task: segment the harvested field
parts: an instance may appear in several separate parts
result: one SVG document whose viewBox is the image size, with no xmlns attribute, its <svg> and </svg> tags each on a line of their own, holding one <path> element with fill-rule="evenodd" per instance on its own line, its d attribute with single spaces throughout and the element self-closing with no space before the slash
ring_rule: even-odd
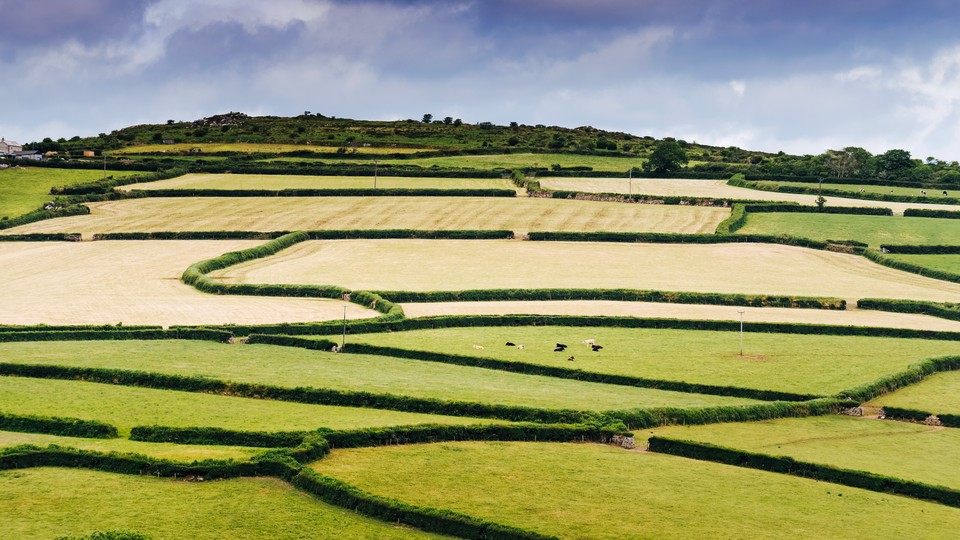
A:
<svg viewBox="0 0 960 540">
<path fill-rule="evenodd" d="M 877 250 L 881 244 L 938 245 L 954 245 L 960 242 L 960 220 L 919 217 L 853 215 L 800 213 L 773 213 L 749 213 L 746 223 L 736 234 L 782 234 L 824 241 L 829 240 L 854 240 L 866 243 Z"/>
<path fill-rule="evenodd" d="M 133 453 L 160 459 L 191 462 L 212 459 L 248 459 L 255 455 L 263 452 L 264 448 L 256 448 L 229 446 L 215 446 L 132 441 L 124 438 L 104 439 L 82 438 L 30 433 L 0 431 L 0 449 L 22 445 L 30 445 L 44 447 L 51 445 L 101 452 L 110 452 Z"/>
<path fill-rule="evenodd" d="M 633 178 L 632 185 L 632 193 L 660 196 L 685 196 L 750 200 L 795 202 L 805 205 L 814 205 L 817 195 L 782 193 L 729 186 L 726 180 L 675 179 Z M 579 191 L 597 193 L 620 193 L 627 194 L 630 190 L 630 181 L 626 178 L 540 178 L 542 188 L 559 191 Z M 956 205 L 924 203 L 906 203 L 856 199 L 827 196 L 827 206 L 852 207 L 872 207 L 891 208 L 895 214 L 902 214 L 906 208 L 919 208 L 949 210 L 958 210 Z"/>
<path fill-rule="evenodd" d="M 103 241 L 78 243 L 56 242 L 0 242 L 0 273 L 4 278 L 6 289 L 0 307 L 0 324 L 156 324 L 165 325 L 230 324 L 259 324 L 285 322 L 303 322 L 342 318 L 344 306 L 350 318 L 374 317 L 379 313 L 352 304 L 335 300 L 244 296 L 221 296 L 202 293 L 180 282 L 179 277 L 190 264 L 231 251 L 261 245 L 263 241 Z"/>
<path fill-rule="evenodd" d="M 447 290 L 513 288 L 626 288 L 652 290 L 822 296 L 848 298 L 901 298 L 942 301 L 960 301 L 960 284 L 948 283 L 884 267 L 859 256 L 773 244 L 730 243 L 724 244 L 654 244 L 440 240 L 348 240 L 340 241 L 311 241 L 298 244 L 274 256 L 245 263 L 210 274 L 226 281 L 250 283 L 331 283 L 359 290 Z"/>
<path fill-rule="evenodd" d="M 173 539 L 216 540 L 227 538 L 267 538 L 279 540 L 297 540 L 305 538 L 334 538 L 348 540 L 365 540 L 373 538 L 419 539 L 440 537 L 361 516 L 349 510 L 328 505 L 273 478 L 251 478 L 220 480 L 212 482 L 188 482 L 171 479 L 64 468 L 36 468 L 23 470 L 0 471 L 0 514 L 3 518 L 3 533 L 6 538 L 21 540 L 48 540 L 61 537 L 86 538 L 94 531 L 117 530 L 136 531 L 152 539 Z"/>
<path fill-rule="evenodd" d="M 594 383 L 429 362 L 375 356 L 335 354 L 294 348 L 265 345 L 229 345 L 204 342 L 176 341 L 125 341 L 92 343 L 48 342 L 0 344 L 0 355 L 16 363 L 62 365 L 134 370 L 191 376 L 195 375 L 230 381 L 272 385 L 289 388 L 310 387 L 408 396 L 449 401 L 460 401 L 551 409 L 602 410 L 648 407 L 697 407 L 756 404 L 754 400 Z"/>
<path fill-rule="evenodd" d="M 960 526 L 960 510 L 926 502 L 778 474 L 658 454 L 627 451 L 608 446 L 576 444 L 470 442 L 339 450 L 313 466 L 316 470 L 378 495 L 398 499 L 408 503 L 445 508 L 546 534 L 569 538 L 621 539 L 642 537 L 659 538 L 915 538 L 949 536 Z"/>
<path fill-rule="evenodd" d="M 494 327 L 459 327 L 361 334 L 351 336 L 351 342 L 406 349 L 461 355 L 627 376 L 702 384 L 732 386 L 806 394 L 831 395 L 899 372 L 924 359 L 960 353 L 960 341 L 851 336 L 786 334 L 746 331 L 743 340 L 744 357 L 739 356 L 739 333 L 735 331 L 712 331 L 602 327 L 550 326 Z M 581 342 L 591 338 L 604 349 L 596 353 Z M 563 353 L 552 351 L 556 342 L 570 345 Z M 524 350 L 504 345 L 506 341 L 526 345 Z M 484 349 L 472 349 L 473 344 L 482 345 Z M 572 362 L 567 360 L 572 354 L 576 359 Z"/>
<path fill-rule="evenodd" d="M 423 317 L 453 315 L 517 315 L 522 314 L 592 316 L 626 316 L 631 317 L 730 321 L 739 319 L 738 311 L 744 311 L 744 320 L 748 322 L 769 322 L 902 328 L 960 332 L 960 322 L 924 315 L 850 309 L 843 311 L 813 309 L 769 308 L 638 302 L 598 301 L 575 301 L 507 301 L 471 302 L 404 303 L 402 306 L 407 317 Z"/>
<path fill-rule="evenodd" d="M 43 232 L 82 232 L 86 238 L 89 233 L 124 232 L 236 230 L 257 231 L 371 229 L 415 229 L 436 230 L 491 229 L 565 231 L 614 231 L 692 233 L 712 233 L 719 222 L 729 215 L 730 209 L 704 207 L 615 204 L 591 201 L 571 201 L 531 198 L 357 197 L 300 197 L 262 198 L 205 197 L 201 198 L 152 198 L 90 203 L 91 215 L 66 217 L 29 224 L 6 230 L 7 234 Z"/>
<path fill-rule="evenodd" d="M 285 189 L 373 189 L 374 176 L 322 176 L 231 174 L 188 174 L 179 177 L 152 182 L 127 185 L 117 188 L 124 191 L 135 190 L 175 189 L 208 189 L 229 190 L 252 189 L 278 190 Z M 511 180 L 495 178 L 428 178 L 379 176 L 376 180 L 376 188 L 387 189 L 393 188 L 416 189 L 515 189 L 516 187 Z"/>
<path fill-rule="evenodd" d="M 946 429 L 910 423 L 882 421 L 844 416 L 826 416 L 798 419 L 782 419 L 759 422 L 734 423 L 699 426 L 675 426 L 654 430 L 657 436 L 701 442 L 762 454 L 791 457 L 797 460 L 868 472 L 960 490 L 960 470 L 956 466 L 960 461 L 960 429 Z"/>
<path fill-rule="evenodd" d="M 494 420 L 402 412 L 390 410 L 306 404 L 302 403 L 225 396 L 210 394 L 143 388 L 64 380 L 28 378 L 5 376 L 0 378 L 0 403 L 4 404 L 4 413 L 19 415 L 70 417 L 104 422 L 116 426 L 121 434 L 127 435 L 132 427 L 158 425 L 178 427 L 210 427 L 249 431 L 309 431 L 324 427 L 335 430 L 422 424 L 468 425 L 494 423 Z"/>
</svg>

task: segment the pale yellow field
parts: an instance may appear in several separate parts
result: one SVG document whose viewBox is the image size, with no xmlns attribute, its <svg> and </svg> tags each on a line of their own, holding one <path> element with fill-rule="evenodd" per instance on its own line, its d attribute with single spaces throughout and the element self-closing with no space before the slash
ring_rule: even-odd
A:
<svg viewBox="0 0 960 540">
<path fill-rule="evenodd" d="M 175 144 L 156 144 L 131 146 L 114 151 L 107 154 L 128 155 L 162 152 L 174 153 L 185 152 L 198 148 L 207 153 L 226 152 L 253 153 L 259 152 L 266 153 L 281 153 L 299 151 L 306 151 L 318 153 L 335 153 L 340 147 L 332 146 L 263 143 L 177 143 Z M 358 146 L 355 153 L 362 154 L 406 154 L 432 150 L 421 148 L 371 147 Z M 348 148 L 345 157 L 354 153 L 352 148 Z"/>
<path fill-rule="evenodd" d="M 504 229 L 518 231 L 614 231 L 692 233 L 712 233 L 720 221 L 729 216 L 730 209 L 683 206 L 644 205 L 530 198 L 408 197 L 203 197 L 199 198 L 152 198 L 90 203 L 91 214 L 37 222 L 5 230 L 6 234 L 42 232 L 80 232 L 86 237 L 93 233 L 120 232 L 239 230 L 254 231 L 373 229 L 418 229 L 429 230 Z"/>
<path fill-rule="evenodd" d="M 369 189 L 374 188 L 374 176 L 317 176 L 295 175 L 219 174 L 202 174 L 198 173 L 152 182 L 134 184 L 118 187 L 122 191 L 137 190 L 176 189 L 212 189 L 229 190 L 252 189 L 278 190 L 283 189 L 340 189 L 344 188 Z M 498 178 L 446 178 L 377 176 L 376 187 L 380 189 L 402 188 L 407 189 L 515 189 L 516 187 L 511 180 Z"/>
<path fill-rule="evenodd" d="M 611 316 L 700 320 L 738 321 L 740 317 L 738 311 L 744 311 L 744 322 L 767 322 L 898 328 L 960 332 L 960 322 L 930 316 L 855 309 L 842 311 L 814 309 L 768 308 L 664 303 L 604 301 L 490 301 L 478 302 L 405 303 L 401 305 L 407 317 L 419 317 L 453 315 L 516 315 L 527 314 L 544 315 Z"/>
<path fill-rule="evenodd" d="M 202 293 L 180 282 L 179 277 L 189 264 L 228 252 L 260 245 L 263 241 L 102 241 L 77 243 L 57 242 L 0 242 L 0 273 L 4 281 L 3 299 L 0 303 L 0 324 L 153 324 L 168 325 L 229 324 L 257 324 L 316 321 L 342 318 L 346 306 L 348 318 L 375 317 L 378 313 L 338 300 L 244 296 L 222 296 Z"/>
<path fill-rule="evenodd" d="M 724 180 L 633 178 L 632 183 L 632 193 L 659 196 L 682 196 L 752 200 L 796 202 L 805 205 L 815 205 L 816 195 L 771 192 L 731 186 Z M 621 193 L 626 194 L 631 191 L 630 181 L 626 178 L 544 178 L 539 180 L 543 188 L 558 191 L 579 191 L 595 193 Z M 850 207 L 872 207 L 891 208 L 895 214 L 902 214 L 905 209 L 910 208 L 957 210 L 957 205 L 889 202 L 827 196 L 827 206 Z"/>
<path fill-rule="evenodd" d="M 960 284 L 945 282 L 887 268 L 859 256 L 772 244 L 733 243 L 705 245 L 683 244 L 620 244 L 614 243 L 423 240 L 350 240 L 342 241 L 312 241 L 298 244 L 272 257 L 249 262 L 211 274 L 235 282 L 266 283 L 332 283 L 360 290 L 447 290 L 509 288 L 620 288 L 653 290 L 827 296 L 851 299 L 870 297 L 947 301 L 960 301 Z"/>
</svg>

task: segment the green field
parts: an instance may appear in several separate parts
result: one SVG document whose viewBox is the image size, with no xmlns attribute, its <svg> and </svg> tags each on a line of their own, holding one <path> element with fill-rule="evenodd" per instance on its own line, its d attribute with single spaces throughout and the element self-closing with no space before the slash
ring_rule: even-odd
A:
<svg viewBox="0 0 960 540">
<path fill-rule="evenodd" d="M 211 459 L 246 459 L 265 450 L 261 448 L 255 448 L 228 446 L 215 446 L 141 442 L 122 438 L 108 439 L 97 439 L 59 436 L 42 434 L 0 431 L 0 449 L 22 445 L 30 445 L 44 447 L 51 445 L 101 452 L 133 453 L 161 459 L 190 462 Z"/>
<path fill-rule="evenodd" d="M 315 176 L 293 175 L 217 174 L 188 174 L 179 177 L 152 182 L 126 185 L 119 188 L 125 190 L 180 189 L 208 189 L 229 190 L 252 189 L 277 190 L 286 189 L 373 189 L 375 180 L 373 176 Z M 398 188 L 409 189 L 516 189 L 514 183 L 510 179 L 490 178 L 441 178 L 419 177 L 390 177 L 381 175 L 376 178 L 376 187 L 384 189 Z"/>
<path fill-rule="evenodd" d="M 155 539 L 191 538 L 196 540 L 234 538 L 302 539 L 309 538 L 369 539 L 374 538 L 440 538 L 435 536 L 363 517 L 351 511 L 322 503 L 278 480 L 262 478 L 231 479 L 206 482 L 189 482 L 71 469 L 40 468 L 36 469 L 0 471 L 0 515 L 4 537 L 17 540 L 48 539 L 68 535 L 86 535 L 97 530 L 119 530 L 136 531 Z"/>
<path fill-rule="evenodd" d="M 38 209 L 55 197 L 48 193 L 52 187 L 95 181 L 104 178 L 104 172 L 100 170 L 60 169 L 35 167 L 16 167 L 0 170 L 0 218 L 6 216 L 12 218 Z M 122 171 L 107 171 L 107 176 L 120 177 L 142 173 Z"/>
<path fill-rule="evenodd" d="M 566 538 L 914 538 L 949 536 L 960 526 L 960 510 L 914 500 L 776 474 L 663 455 L 626 451 L 608 446 L 530 443 L 449 443 L 336 451 L 313 466 L 318 470 L 373 493 L 413 503 L 445 508 L 511 525 Z"/>
<path fill-rule="evenodd" d="M 960 254 L 891 254 L 887 257 L 894 259 L 921 266 L 956 274 L 960 274 Z M 960 243 L 960 237 L 954 241 Z"/>
<path fill-rule="evenodd" d="M 820 187 L 818 183 L 806 182 L 772 181 L 758 181 L 757 184 L 764 187 L 773 187 L 780 186 L 801 187 L 811 189 L 817 189 L 821 187 L 824 189 L 845 191 L 856 194 L 863 190 L 863 195 L 884 195 L 925 197 L 932 202 L 938 202 L 937 199 L 950 198 L 957 198 L 960 194 L 956 190 L 952 193 L 947 189 L 947 195 L 943 195 L 943 189 L 890 186 L 862 184 L 844 184 L 824 183 Z M 926 191 L 926 196 L 921 194 L 922 189 Z"/>
<path fill-rule="evenodd" d="M 235 346 L 195 341 L 131 341 L 82 344 L 75 342 L 49 342 L 0 344 L 0 354 L 14 362 L 112 368 L 186 375 L 199 375 L 229 381 L 267 384 L 293 388 L 301 386 L 410 396 L 443 400 L 464 401 L 554 409 L 605 410 L 647 407 L 692 407 L 757 403 L 752 400 L 591 383 L 548 377 L 524 375 L 494 370 L 374 356 L 340 355 L 302 349 L 264 345 Z"/>
<path fill-rule="evenodd" d="M 929 357 L 960 354 L 960 342 L 847 336 L 746 333 L 744 337 L 744 357 L 739 356 L 739 336 L 737 332 L 571 327 L 468 327 L 352 335 L 350 341 L 396 347 L 574 368 L 597 372 L 686 382 L 816 394 L 833 394 L 902 370 L 909 365 Z M 595 353 L 580 342 L 586 339 L 594 339 L 605 348 Z M 571 346 L 564 354 L 551 352 L 557 342 Z M 506 341 L 525 345 L 525 350 L 503 346 Z M 473 350 L 473 343 L 484 346 L 484 350 Z M 577 358 L 573 363 L 566 360 L 571 354 Z"/>
<path fill-rule="evenodd" d="M 728 217 L 731 210 L 724 208 L 627 204 L 538 198 L 447 197 L 210 197 L 178 198 L 150 198 L 90 203 L 91 214 L 47 220 L 9 229 L 6 233 L 61 232 L 127 232 L 232 230 L 257 231 L 379 229 L 470 230 L 611 231 L 697 233 L 712 233 L 719 222 Z"/>
<path fill-rule="evenodd" d="M 672 427 L 655 430 L 656 435 L 670 438 L 702 442 L 756 453 L 780 456 L 788 456 L 797 460 L 868 472 L 960 490 L 960 470 L 955 465 L 960 463 L 960 429 L 936 428 L 919 424 L 873 420 L 839 416 L 826 416 L 800 419 L 781 419 L 772 421 Z"/>
<path fill-rule="evenodd" d="M 177 427 L 211 427 L 248 431 L 294 431 L 313 430 L 324 427 L 336 430 L 345 429 L 420 424 L 475 424 L 492 422 L 487 420 L 409 413 L 386 410 L 315 405 L 278 401 L 252 399 L 206 394 L 120 386 L 83 382 L 12 377 L 0 377 L 0 401 L 3 405 L 3 411 L 10 414 L 67 417 L 101 421 L 116 426 L 122 434 L 128 434 L 131 427 L 145 425 L 161 425 Z"/>
<path fill-rule="evenodd" d="M 209 274 L 214 278 L 243 283 L 292 283 L 334 284 L 358 290 L 379 290 L 442 291 L 476 289 L 600 288 L 839 297 L 844 298 L 903 298 L 944 302 L 960 300 L 960 285 L 880 266 L 860 256 L 772 244 L 750 243 L 693 244 L 600 243 L 580 242 L 520 242 L 509 240 L 433 240 L 385 239 L 314 241 L 301 242 L 273 256 L 250 261 Z"/>
<path fill-rule="evenodd" d="M 888 406 L 924 411 L 936 414 L 960 414 L 960 371 L 936 373 L 919 383 L 879 397 L 871 401 L 868 405 L 881 407 Z"/>
<path fill-rule="evenodd" d="M 893 216 L 881 216 L 801 213 L 755 213 L 748 216 L 746 225 L 737 231 L 737 234 L 763 234 L 795 236 L 817 240 L 854 240 L 866 243 L 875 248 L 882 244 L 935 245 L 947 245 L 956 244 L 960 238 L 960 220 Z"/>
<path fill-rule="evenodd" d="M 513 154 L 473 155 L 379 160 L 381 165 L 453 168 L 495 169 L 534 168 L 549 168 L 556 164 L 562 167 L 589 167 L 594 171 L 615 172 L 622 172 L 626 175 L 631 167 L 640 167 L 647 159 L 636 157 L 618 157 L 566 154 L 515 153 Z M 322 162 L 334 164 L 346 163 L 373 164 L 372 158 L 325 158 L 319 158 Z M 302 161 L 298 158 L 281 158 L 282 161 Z M 687 165 L 692 166 L 700 162 L 692 161 Z M 268 159 L 263 162 L 275 161 L 275 159 Z"/>
</svg>

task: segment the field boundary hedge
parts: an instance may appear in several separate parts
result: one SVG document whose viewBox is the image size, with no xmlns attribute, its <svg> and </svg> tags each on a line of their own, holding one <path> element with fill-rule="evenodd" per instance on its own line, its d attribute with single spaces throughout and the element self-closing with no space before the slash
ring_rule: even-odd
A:
<svg viewBox="0 0 960 540">
<path fill-rule="evenodd" d="M 719 223 L 714 234 L 721 235 L 729 235 L 734 233 L 745 225 L 747 216 L 746 213 L 746 206 L 741 203 L 733 204 L 731 215 Z"/>
<path fill-rule="evenodd" d="M 664 291 L 629 289 L 589 289 L 577 288 L 555 289 L 480 289 L 453 291 L 371 291 L 394 302 L 408 303 L 427 302 L 455 302 L 509 300 L 601 300 L 736 306 L 764 307 L 803 308 L 837 310 L 845 309 L 846 301 L 838 298 L 777 295 L 760 295 Z"/>
<path fill-rule="evenodd" d="M 351 239 L 475 239 L 479 240 L 492 239 L 512 239 L 515 232 L 508 230 L 427 230 L 405 229 L 358 229 L 356 230 L 320 230 L 304 231 L 310 240 Z M 95 233 L 91 240 L 158 240 L 231 239 L 273 240 L 294 233 L 290 231 L 271 231 L 267 232 L 245 231 L 156 231 L 146 232 Z M 7 238 L 0 235 L 0 240 Z"/>
<path fill-rule="evenodd" d="M 893 212 L 891 208 L 873 207 L 851 207 L 825 206 L 821 208 L 817 206 L 800 205 L 793 203 L 775 203 L 762 202 L 754 204 L 745 204 L 747 213 L 813 213 L 836 214 L 892 216 Z"/>
<path fill-rule="evenodd" d="M 821 190 L 817 187 L 793 186 L 767 186 L 760 184 L 755 180 L 738 180 L 730 179 L 727 183 L 731 186 L 770 192 L 797 194 L 821 195 L 843 198 L 889 202 L 922 203 L 955 205 L 960 203 L 960 199 L 947 197 L 933 198 L 922 196 L 896 195 L 877 193 L 862 193 L 830 188 Z M 869 185 L 879 185 L 899 187 L 911 187 L 922 188 L 921 183 L 908 183 L 916 185 L 905 185 L 901 182 L 884 182 L 855 179 L 836 179 L 830 178 L 823 181 L 834 184 Z M 802 182 L 802 179 L 782 180 Z M 773 183 L 778 180 L 769 180 Z"/>
<path fill-rule="evenodd" d="M 539 196 L 547 196 L 554 199 L 564 199 L 611 202 L 678 206 L 717 207 L 728 208 L 736 204 L 751 203 L 758 203 L 763 201 L 746 199 L 684 196 L 675 196 L 594 192 L 541 190 L 537 192 Z"/>
<path fill-rule="evenodd" d="M 861 299 L 857 301 L 857 306 L 861 309 L 868 309 L 904 313 L 914 313 L 960 321 L 960 304 L 927 302 L 923 301 L 880 299 Z"/>
<path fill-rule="evenodd" d="M 960 245 L 890 245 L 882 244 L 880 247 L 883 252 L 894 254 L 960 254 Z"/>
<path fill-rule="evenodd" d="M 887 256 L 880 252 L 869 250 L 862 250 L 861 255 L 874 262 L 881 265 L 926 277 L 951 282 L 960 283 L 960 274 L 957 274 L 945 271 L 922 266 L 912 263 L 895 259 Z"/>
<path fill-rule="evenodd" d="M 534 231 L 529 233 L 529 240 L 534 241 L 565 241 L 598 242 L 649 243 L 690 244 L 751 243 L 763 243 L 780 244 L 826 250 L 831 243 L 798 237 L 766 235 L 738 235 L 704 234 L 646 233 L 614 232 L 556 232 Z"/>
<path fill-rule="evenodd" d="M 28 234 L 22 234 L 0 235 L 0 242 L 47 242 L 54 241 L 77 242 L 82 239 L 80 233 L 30 233 Z"/>
<path fill-rule="evenodd" d="M 856 401 L 862 403 L 877 397 L 920 382 L 928 376 L 939 372 L 960 370 L 960 356 L 946 356 L 944 357 L 932 358 L 910 365 L 904 370 L 854 388 L 845 390 L 837 394 L 841 398 Z"/>
<path fill-rule="evenodd" d="M 231 332 L 224 330 L 200 328 L 174 328 L 167 330 L 160 328 L 152 328 L 130 329 L 115 327 L 106 329 L 60 329 L 56 330 L 38 329 L 31 329 L 23 331 L 13 330 L 0 330 L 0 342 L 60 341 L 132 340 L 175 340 L 179 339 L 227 342 L 234 336 Z"/>
<path fill-rule="evenodd" d="M 30 223 L 54 218 L 90 214 L 90 208 L 81 204 L 72 204 L 61 208 L 48 210 L 44 209 L 36 210 L 13 218 L 0 220 L 0 230 L 7 229 Z"/>
<path fill-rule="evenodd" d="M 933 218 L 956 219 L 960 219 L 960 211 L 937 210 L 929 209 L 907 209 L 903 212 L 905 217 L 926 217 Z"/>
<path fill-rule="evenodd" d="M 933 485 L 851 469 L 847 469 L 797 460 L 786 456 L 774 456 L 749 452 L 705 443 L 654 436 L 649 439 L 649 450 L 653 452 L 747 468 L 812 479 L 877 492 L 905 496 L 960 508 L 960 491 Z"/>
<path fill-rule="evenodd" d="M 131 196 L 165 198 L 190 197 L 386 197 L 483 197 L 506 198 L 516 197 L 516 191 L 512 189 L 486 188 L 473 189 L 463 188 L 454 189 L 428 188 L 337 188 L 325 189 L 291 188 L 275 190 L 259 189 L 238 189 L 234 190 L 220 189 L 186 188 L 182 189 L 130 190 Z"/>
<path fill-rule="evenodd" d="M 29 415 L 18 415 L 0 412 L 0 430 L 19 432 L 37 433 L 73 437 L 107 439 L 119 437 L 117 427 L 99 421 L 60 417 L 48 417 Z"/>
<path fill-rule="evenodd" d="M 882 406 L 884 416 L 892 420 L 923 422 L 930 416 L 934 416 L 939 420 L 941 425 L 952 428 L 960 428 L 960 415 L 952 414 L 938 414 L 930 412 L 913 409 L 903 408 L 888 406 Z"/>
</svg>

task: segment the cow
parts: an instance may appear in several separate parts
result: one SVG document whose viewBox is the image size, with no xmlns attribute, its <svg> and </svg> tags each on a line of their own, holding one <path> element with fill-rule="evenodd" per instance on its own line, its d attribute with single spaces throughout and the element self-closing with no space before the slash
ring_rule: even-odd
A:
<svg viewBox="0 0 960 540">
<path fill-rule="evenodd" d="M 583 344 L 588 345 L 595 345 L 595 339 L 586 339 L 582 341 Z"/>
<path fill-rule="evenodd" d="M 574 361 L 575 359 L 575 357 L 574 356 L 570 356 L 568 359 L 568 361 Z"/>
<path fill-rule="evenodd" d="M 943 196 L 948 196 L 948 193 L 945 189 L 942 193 Z"/>
<path fill-rule="evenodd" d="M 481 345 L 475 344 L 473 345 L 473 349 L 478 350 L 482 350 L 485 348 Z"/>
<path fill-rule="evenodd" d="M 556 347 L 554 350 L 554 352 L 563 352 L 565 348 L 563 347 Z"/>
<path fill-rule="evenodd" d="M 512 347 L 516 346 L 513 342 L 509 342 L 509 341 L 505 343 L 505 346 Z"/>
<path fill-rule="evenodd" d="M 592 345 L 591 347 L 594 352 L 598 352 L 599 350 L 603 349 L 603 346 L 597 345 Z"/>
<path fill-rule="evenodd" d="M 522 343 L 521 345 L 517 345 L 517 348 L 520 350 L 525 350 L 525 347 Z"/>
</svg>

